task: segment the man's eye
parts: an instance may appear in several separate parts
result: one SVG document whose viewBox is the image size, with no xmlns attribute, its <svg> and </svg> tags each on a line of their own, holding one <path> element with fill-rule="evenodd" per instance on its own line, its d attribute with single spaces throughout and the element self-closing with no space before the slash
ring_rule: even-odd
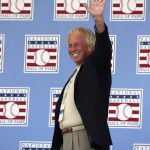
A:
<svg viewBox="0 0 150 150">
<path fill-rule="evenodd" d="M 81 46 L 80 45 L 79 43 L 74 45 L 77 47 Z"/>
<path fill-rule="evenodd" d="M 76 47 L 80 47 L 82 45 L 79 43 L 75 43 L 77 44 L 72 44 L 68 45 L 69 48 Z"/>
</svg>

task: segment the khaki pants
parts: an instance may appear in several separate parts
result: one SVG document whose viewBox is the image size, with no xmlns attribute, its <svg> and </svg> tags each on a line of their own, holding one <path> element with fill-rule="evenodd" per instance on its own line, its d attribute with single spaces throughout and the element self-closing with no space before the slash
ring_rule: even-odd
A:
<svg viewBox="0 0 150 150">
<path fill-rule="evenodd" d="M 85 129 L 81 129 L 83 130 L 79 130 L 72 132 L 67 133 L 63 135 L 63 144 L 60 150 L 109 150 L 109 147 L 105 148 L 91 148 L 88 136 L 87 137 L 87 133 Z"/>
</svg>

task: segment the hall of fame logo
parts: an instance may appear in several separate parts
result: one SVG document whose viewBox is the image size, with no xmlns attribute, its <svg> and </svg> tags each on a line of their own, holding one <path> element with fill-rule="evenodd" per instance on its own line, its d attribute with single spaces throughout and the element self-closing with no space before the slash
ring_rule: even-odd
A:
<svg viewBox="0 0 150 150">
<path fill-rule="evenodd" d="M 60 20 L 67 21 L 80 21 L 87 20 L 89 19 L 89 15 L 84 6 L 83 5 L 84 3 L 88 3 L 88 0 L 55 0 L 54 7 L 54 20 L 58 20 L 62 21 Z"/>
<path fill-rule="evenodd" d="M 28 114 L 29 92 L 29 88 L 5 88 L 1 87 L 0 90 L 0 126 L 27 126 L 28 124 Z"/>
<path fill-rule="evenodd" d="M 59 69 L 59 55 L 60 39 L 60 35 L 26 35 L 25 48 L 25 53 L 24 72 L 27 73 L 58 73 Z"/>
<path fill-rule="evenodd" d="M 111 0 L 110 11 L 110 20 L 113 21 L 145 21 L 146 4 L 146 0 Z"/>
<path fill-rule="evenodd" d="M 143 94 L 143 90 L 141 89 L 115 89 L 115 88 L 111 90 L 111 92 L 109 102 L 108 119 L 108 123 L 109 127 L 114 127 L 131 128 L 141 128 L 142 122 L 142 110 Z"/>
<path fill-rule="evenodd" d="M 4 57 L 4 45 L 5 35 L 0 34 L 0 73 L 4 72 L 3 71 L 3 67 Z"/>
<path fill-rule="evenodd" d="M 32 20 L 33 18 L 33 0 L 1 0 L 0 3 L 0 19 L 5 20 Z"/>
<path fill-rule="evenodd" d="M 137 143 L 139 144 L 134 144 L 133 146 L 133 150 L 150 150 L 150 144 L 141 144 Z"/>
<path fill-rule="evenodd" d="M 114 74 L 115 74 L 115 67 L 116 53 L 116 35 L 109 35 L 110 40 L 112 45 L 112 54 L 111 67 L 111 73 Z"/>
<path fill-rule="evenodd" d="M 47 141 L 20 141 L 20 143 L 19 150 L 50 150 L 51 148 L 51 142 Z"/>
<path fill-rule="evenodd" d="M 139 74 L 150 74 L 150 35 L 140 35 L 138 36 L 137 45 L 137 66 L 136 73 Z"/>
<path fill-rule="evenodd" d="M 51 88 L 50 91 L 50 108 L 49 117 L 50 115 L 49 120 L 49 127 L 53 127 L 55 123 L 55 111 L 56 105 L 62 90 L 62 88 Z"/>
</svg>

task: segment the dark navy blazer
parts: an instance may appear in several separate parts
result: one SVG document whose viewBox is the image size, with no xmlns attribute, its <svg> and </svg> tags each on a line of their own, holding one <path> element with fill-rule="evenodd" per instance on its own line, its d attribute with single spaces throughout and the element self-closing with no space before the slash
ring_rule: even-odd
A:
<svg viewBox="0 0 150 150">
<path fill-rule="evenodd" d="M 75 104 L 81 116 L 84 125 L 88 135 L 90 138 L 92 142 L 91 143 L 92 145 L 107 146 L 112 144 L 111 138 L 109 130 L 107 123 L 108 111 L 109 98 L 111 86 L 111 62 L 112 52 L 111 43 L 109 38 L 108 31 L 107 27 L 105 27 L 105 31 L 103 33 L 99 33 L 95 32 L 96 38 L 95 49 L 93 53 L 86 58 L 79 71 L 76 77 L 74 87 L 74 96 Z M 68 82 L 67 82 L 62 91 L 56 106 L 55 119 L 55 126 L 51 150 L 60 150 L 60 148 L 63 142 L 62 134 L 60 129 L 58 120 L 60 107 L 63 95 L 64 89 Z"/>
</svg>

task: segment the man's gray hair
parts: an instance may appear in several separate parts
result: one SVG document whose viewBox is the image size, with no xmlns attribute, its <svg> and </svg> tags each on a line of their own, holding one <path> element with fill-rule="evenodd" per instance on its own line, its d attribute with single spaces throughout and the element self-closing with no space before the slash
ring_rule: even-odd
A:
<svg viewBox="0 0 150 150">
<path fill-rule="evenodd" d="M 67 41 L 68 39 L 69 41 L 69 37 L 70 37 L 72 33 L 82 33 L 85 38 L 85 40 L 86 44 L 90 45 L 92 48 L 93 51 L 95 44 L 95 39 L 96 41 L 95 35 L 92 31 L 92 30 L 82 27 L 75 27 L 77 28 L 72 28 L 68 33 Z"/>
</svg>

